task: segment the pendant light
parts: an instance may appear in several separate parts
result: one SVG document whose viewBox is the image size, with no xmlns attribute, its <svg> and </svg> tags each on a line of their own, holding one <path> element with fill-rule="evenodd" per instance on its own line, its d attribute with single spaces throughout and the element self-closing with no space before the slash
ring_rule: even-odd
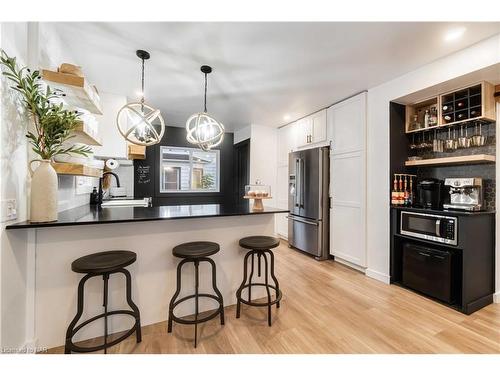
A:
<svg viewBox="0 0 500 375">
<path fill-rule="evenodd" d="M 126 140 L 136 145 L 151 146 L 159 143 L 165 132 L 165 124 L 160 112 L 160 110 L 153 108 L 145 103 L 144 90 L 144 62 L 150 58 L 150 54 L 146 51 L 137 49 L 136 54 L 142 61 L 141 85 L 142 89 L 141 93 L 142 97 L 140 102 L 135 102 L 129 103 L 122 107 L 118 112 L 116 121 L 119 132 Z"/>
<path fill-rule="evenodd" d="M 223 125 L 213 117 L 207 113 L 207 107 L 206 103 L 207 93 L 207 75 L 212 72 L 212 67 L 205 65 L 200 67 L 205 76 L 204 108 L 204 112 L 194 114 L 187 120 L 186 125 L 187 134 L 186 138 L 189 143 L 194 144 L 203 150 L 207 151 L 221 144 L 223 140 L 225 130 Z"/>
</svg>

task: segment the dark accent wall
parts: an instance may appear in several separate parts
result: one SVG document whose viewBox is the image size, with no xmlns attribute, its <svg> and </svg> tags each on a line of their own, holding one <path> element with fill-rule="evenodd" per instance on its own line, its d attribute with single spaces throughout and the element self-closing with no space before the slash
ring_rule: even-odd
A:
<svg viewBox="0 0 500 375">
<path fill-rule="evenodd" d="M 221 145 L 215 149 L 220 150 L 220 192 L 216 193 L 160 193 L 159 169 L 160 151 L 161 146 L 189 147 L 194 148 L 197 147 L 186 142 L 186 132 L 185 128 L 175 127 L 167 127 L 165 134 L 159 144 L 152 146 L 146 148 L 146 160 L 134 160 L 134 198 L 152 197 L 155 205 L 201 204 L 220 203 L 232 203 L 233 197 L 233 133 L 225 133 L 224 139 Z"/>
<path fill-rule="evenodd" d="M 495 198 L 496 184 L 496 171 L 495 163 L 489 164 L 479 164 L 434 166 L 416 167 L 407 167 L 403 164 L 409 156 L 420 156 L 426 159 L 477 154 L 484 154 L 495 155 L 496 151 L 496 128 L 495 123 L 483 124 L 481 133 L 487 137 L 486 145 L 479 147 L 472 147 L 465 149 L 458 149 L 452 152 L 445 152 L 437 154 L 427 150 L 423 151 L 409 151 L 409 144 L 414 140 L 418 143 L 421 141 L 422 133 L 405 134 L 405 106 L 392 102 L 390 104 L 390 177 L 389 186 L 392 191 L 392 182 L 394 173 L 407 173 L 416 174 L 418 180 L 431 177 L 443 180 L 448 177 L 481 177 L 483 180 L 484 205 L 487 210 L 495 210 L 496 204 Z M 438 138 L 447 140 L 448 134 L 445 130 L 438 133 Z M 475 129 L 473 125 L 468 125 L 468 136 L 474 134 Z M 450 128 L 455 129 L 457 136 L 460 130 L 460 126 L 454 126 Z M 427 132 L 427 137 L 435 132 Z M 453 130 L 452 129 L 451 134 L 453 138 Z"/>
</svg>

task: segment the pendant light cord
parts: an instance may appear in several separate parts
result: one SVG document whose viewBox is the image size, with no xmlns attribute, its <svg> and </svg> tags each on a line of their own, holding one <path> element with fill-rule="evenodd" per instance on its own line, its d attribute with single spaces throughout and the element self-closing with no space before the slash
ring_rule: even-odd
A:
<svg viewBox="0 0 500 375">
<path fill-rule="evenodd" d="M 204 104 L 204 112 L 207 113 L 207 73 L 205 73 L 205 87 Z"/>
<path fill-rule="evenodd" d="M 141 111 L 144 112 L 144 104 L 145 100 L 144 87 L 144 79 L 145 73 L 144 75 L 145 65 L 145 61 L 143 57 L 142 59 L 142 63 L 141 82 L 142 96 L 141 101 Z"/>
</svg>

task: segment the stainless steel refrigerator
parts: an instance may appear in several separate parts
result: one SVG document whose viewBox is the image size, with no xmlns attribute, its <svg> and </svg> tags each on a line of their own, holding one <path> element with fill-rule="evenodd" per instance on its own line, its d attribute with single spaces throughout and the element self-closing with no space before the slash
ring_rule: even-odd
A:
<svg viewBox="0 0 500 375">
<path fill-rule="evenodd" d="M 289 192 L 288 203 L 289 207 L 288 226 L 288 241 L 290 246 L 314 255 L 317 260 L 327 259 L 329 254 L 329 208 L 330 204 L 329 197 L 329 146 L 289 153 Z"/>
</svg>

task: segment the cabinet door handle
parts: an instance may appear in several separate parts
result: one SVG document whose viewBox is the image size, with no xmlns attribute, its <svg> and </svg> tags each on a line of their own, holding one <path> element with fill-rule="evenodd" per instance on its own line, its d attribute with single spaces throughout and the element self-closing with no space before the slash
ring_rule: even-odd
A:
<svg viewBox="0 0 500 375">
<path fill-rule="evenodd" d="M 426 257 L 430 257 L 430 254 L 425 253 L 421 252 L 419 252 L 419 254 Z"/>
</svg>

